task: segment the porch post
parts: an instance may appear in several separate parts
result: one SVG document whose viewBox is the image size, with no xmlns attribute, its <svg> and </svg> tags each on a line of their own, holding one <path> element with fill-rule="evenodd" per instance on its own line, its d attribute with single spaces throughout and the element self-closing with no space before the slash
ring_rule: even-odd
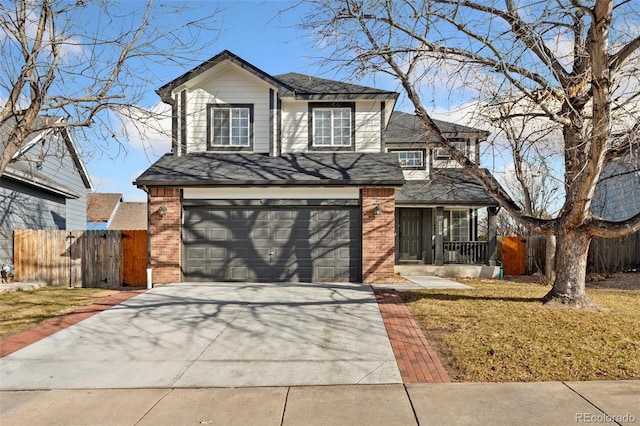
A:
<svg viewBox="0 0 640 426">
<path fill-rule="evenodd" d="M 496 218 L 498 210 L 496 207 L 487 207 L 488 215 L 488 266 L 496 266 L 497 255 L 496 251 L 497 247 L 497 222 Z"/>
<path fill-rule="evenodd" d="M 443 215 L 444 207 L 436 207 L 436 224 L 435 247 L 435 265 L 439 266 L 444 265 L 444 253 L 443 220 L 444 213 Z"/>
</svg>

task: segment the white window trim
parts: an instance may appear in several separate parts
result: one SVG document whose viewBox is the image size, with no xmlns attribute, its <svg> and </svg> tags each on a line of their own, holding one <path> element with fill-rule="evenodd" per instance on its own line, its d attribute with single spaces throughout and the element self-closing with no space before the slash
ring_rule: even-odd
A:
<svg viewBox="0 0 640 426">
<path fill-rule="evenodd" d="M 353 137 L 352 132 L 353 126 L 352 109 L 347 107 L 313 107 L 312 112 L 312 146 L 315 148 L 345 148 L 353 146 Z M 323 111 L 327 111 L 331 112 L 330 125 L 330 144 L 318 144 L 316 136 L 316 112 L 320 112 Z M 348 136 L 349 140 L 349 144 L 337 144 L 335 140 L 334 129 L 334 113 L 339 110 L 343 112 L 347 112 L 347 116 L 349 121 L 348 131 L 349 130 Z"/>
<path fill-rule="evenodd" d="M 397 150 L 392 152 L 398 154 L 398 158 L 401 166 L 404 169 L 425 169 L 425 154 L 424 150 Z M 411 165 L 403 164 L 400 158 L 400 154 L 404 154 L 411 153 L 420 153 L 420 163 L 416 165 Z"/>
<path fill-rule="evenodd" d="M 448 142 L 455 146 L 458 144 L 460 146 L 456 147 L 459 150 L 468 158 L 468 144 L 466 140 L 452 140 Z M 436 160 L 450 160 L 451 156 L 446 148 L 436 148 Z M 464 148 L 459 147 L 463 144 L 464 144 Z"/>
</svg>

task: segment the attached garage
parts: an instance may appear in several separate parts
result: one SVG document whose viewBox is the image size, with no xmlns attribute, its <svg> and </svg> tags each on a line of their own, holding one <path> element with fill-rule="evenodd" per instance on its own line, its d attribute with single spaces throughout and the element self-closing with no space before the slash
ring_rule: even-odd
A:
<svg viewBox="0 0 640 426">
<path fill-rule="evenodd" d="M 252 281 L 263 282 L 276 281 L 299 282 L 359 282 L 361 253 L 360 242 L 361 224 L 359 207 L 337 206 L 222 207 L 210 206 L 185 206 L 183 214 L 182 249 L 183 281 Z"/>
<path fill-rule="evenodd" d="M 134 183 L 149 193 L 150 264 L 154 283 L 170 283 L 196 281 L 283 282 L 388 282 L 394 279 L 395 189 L 404 185 L 404 178 L 395 153 L 317 152 L 274 156 L 252 153 L 221 153 L 205 152 L 180 156 L 166 155 L 141 175 Z"/>
</svg>

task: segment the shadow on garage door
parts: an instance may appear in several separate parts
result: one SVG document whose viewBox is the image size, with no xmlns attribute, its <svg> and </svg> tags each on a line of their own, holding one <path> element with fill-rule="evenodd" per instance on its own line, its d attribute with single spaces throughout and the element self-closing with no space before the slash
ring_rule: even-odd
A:
<svg viewBox="0 0 640 426">
<path fill-rule="evenodd" d="M 312 207 L 220 207 L 186 206 L 184 212 L 183 239 L 183 281 L 246 281 L 269 282 L 277 281 L 298 282 L 360 282 L 360 252 L 361 215 L 359 207 L 316 206 Z"/>
</svg>

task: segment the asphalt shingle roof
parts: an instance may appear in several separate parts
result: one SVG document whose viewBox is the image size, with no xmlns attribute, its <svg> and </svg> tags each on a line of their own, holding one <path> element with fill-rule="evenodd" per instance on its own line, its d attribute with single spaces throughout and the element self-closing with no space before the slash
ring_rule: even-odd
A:
<svg viewBox="0 0 640 426">
<path fill-rule="evenodd" d="M 394 92 L 338 81 L 320 78 L 293 72 L 288 73 L 274 76 L 274 77 L 292 88 L 299 94 L 315 94 L 319 95 L 332 94 L 387 94 L 391 96 L 399 94 Z"/>
<path fill-rule="evenodd" d="M 433 135 L 428 140 L 424 139 L 428 132 L 425 129 L 423 123 L 419 120 L 417 116 L 407 113 L 394 111 L 391 116 L 389 123 L 385 132 L 385 143 L 414 143 L 419 142 L 424 143 L 425 141 L 432 142 L 438 142 L 437 136 Z M 454 137 L 460 134 L 479 134 L 486 137 L 489 133 L 483 130 L 444 121 L 441 120 L 431 119 L 441 133 L 446 137 Z"/>
<path fill-rule="evenodd" d="M 405 181 L 395 153 L 340 153 L 311 153 L 289 154 L 275 157 L 264 154 L 239 154 L 201 153 L 175 157 L 169 154 L 165 155 L 137 178 L 134 184 L 138 185 L 159 186 L 234 185 L 362 185 L 401 186 Z"/>
<path fill-rule="evenodd" d="M 430 179 L 407 181 L 403 187 L 396 191 L 396 203 L 400 205 L 404 204 L 459 205 L 471 205 L 494 206 L 498 205 L 494 198 L 471 176 L 464 169 L 436 169 L 431 172 Z"/>
<path fill-rule="evenodd" d="M 110 230 L 147 230 L 147 203 L 141 202 L 121 202 L 112 221 L 109 225 Z"/>
<path fill-rule="evenodd" d="M 87 222 L 108 222 L 123 196 L 117 193 L 93 193 L 87 195 Z"/>
</svg>

